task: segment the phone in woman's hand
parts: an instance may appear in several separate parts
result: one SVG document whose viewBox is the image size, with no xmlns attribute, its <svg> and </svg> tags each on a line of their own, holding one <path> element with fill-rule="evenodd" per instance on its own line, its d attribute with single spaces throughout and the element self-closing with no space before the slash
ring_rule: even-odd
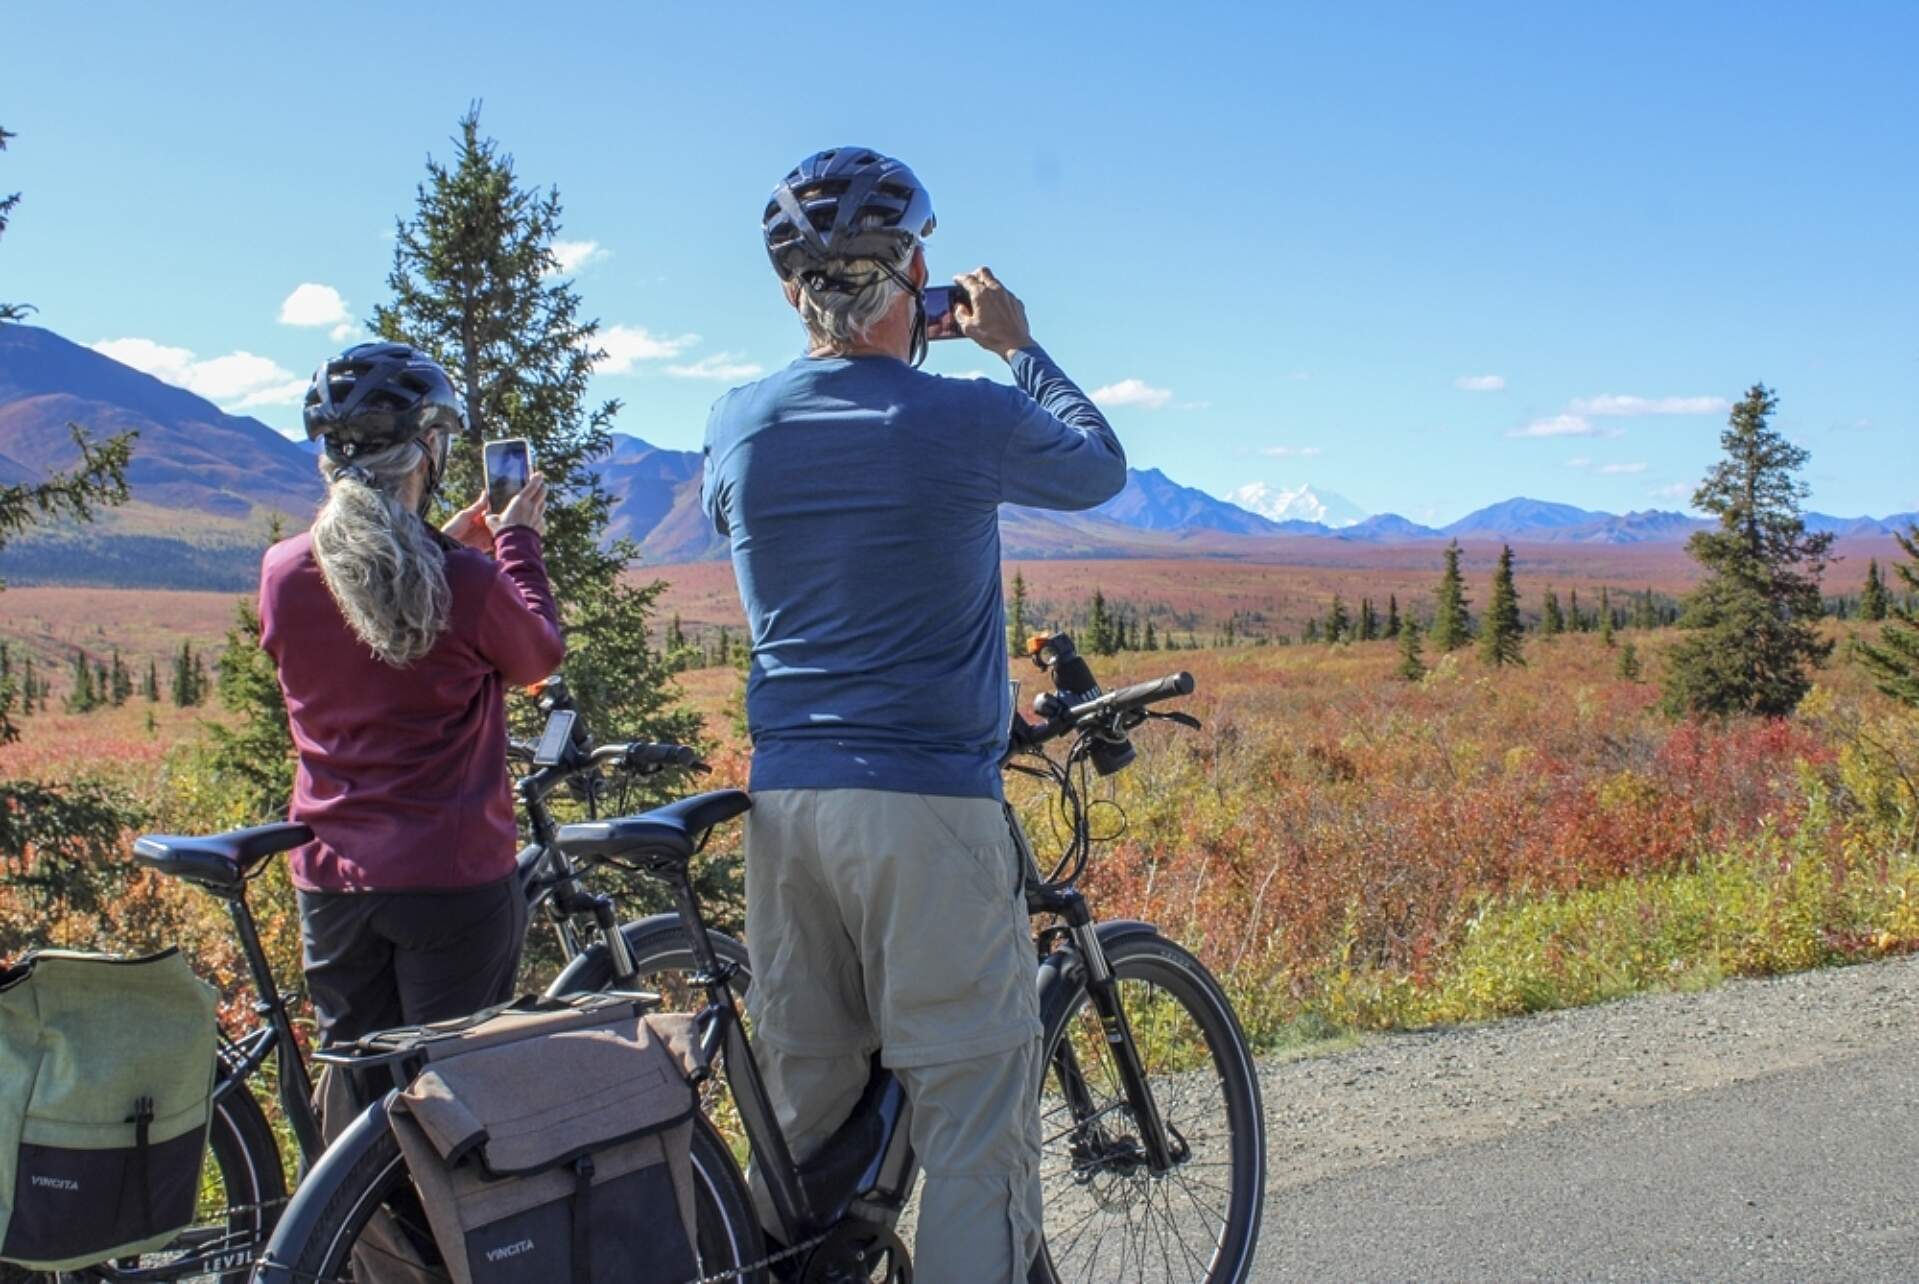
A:
<svg viewBox="0 0 1919 1284">
<path fill-rule="evenodd" d="M 528 438 L 493 440 L 484 444 L 483 457 L 489 511 L 495 515 L 503 512 L 512 499 L 525 488 L 532 474 L 532 449 Z"/>
</svg>

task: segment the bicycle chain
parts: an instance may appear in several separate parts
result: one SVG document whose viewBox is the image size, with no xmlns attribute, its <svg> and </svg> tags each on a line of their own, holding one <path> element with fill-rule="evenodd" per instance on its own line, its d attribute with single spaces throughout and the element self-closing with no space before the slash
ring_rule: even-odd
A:
<svg viewBox="0 0 1919 1284">
<path fill-rule="evenodd" d="M 746 1278 L 748 1274 L 758 1272 L 775 1264 L 811 1251 L 829 1239 L 830 1232 L 818 1235 L 813 1238 L 764 1257 L 757 1261 L 716 1273 L 702 1276 L 686 1282 L 686 1284 L 725 1284 Z"/>
</svg>

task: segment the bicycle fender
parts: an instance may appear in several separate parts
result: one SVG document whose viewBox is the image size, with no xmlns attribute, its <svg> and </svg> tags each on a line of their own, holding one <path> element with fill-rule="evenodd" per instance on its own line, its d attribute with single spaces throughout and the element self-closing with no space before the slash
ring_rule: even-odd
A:
<svg viewBox="0 0 1919 1284">
<path fill-rule="evenodd" d="M 611 966 L 605 941 L 597 941 L 572 960 L 546 989 L 545 997 L 554 997 L 575 993 L 598 992 L 611 981 Z M 664 927 L 679 929 L 681 920 L 677 914 L 665 913 L 623 924 L 620 929 L 629 942 L 647 932 Z"/>
<path fill-rule="evenodd" d="M 265 1250 L 256 1265 L 252 1284 L 300 1284 L 290 1266 L 314 1231 L 340 1177 L 389 1131 L 388 1094 L 367 1107 L 323 1153 L 318 1161 L 304 1177 L 284 1211 Z"/>
<path fill-rule="evenodd" d="M 1048 994 L 1062 984 L 1078 984 L 1079 952 L 1069 937 L 1066 942 L 1040 963 L 1036 982 L 1043 1013 Z M 1156 925 L 1140 920 L 1116 919 L 1097 923 L 1095 931 L 1103 949 L 1124 939 L 1140 935 L 1158 936 Z"/>
</svg>

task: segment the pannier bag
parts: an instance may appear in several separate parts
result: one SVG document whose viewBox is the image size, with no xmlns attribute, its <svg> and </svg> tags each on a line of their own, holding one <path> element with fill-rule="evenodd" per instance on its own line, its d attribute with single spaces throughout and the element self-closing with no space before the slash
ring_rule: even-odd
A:
<svg viewBox="0 0 1919 1284">
<path fill-rule="evenodd" d="M 390 1117 L 447 1266 L 456 1284 L 682 1284 L 698 1277 L 690 1145 L 697 1100 L 686 1073 L 693 1018 L 645 1014 L 637 1001 L 616 996 L 587 996 L 554 1013 L 507 1009 L 450 1037 L 422 1045 L 427 1066 L 395 1100 Z"/>
<path fill-rule="evenodd" d="M 126 958 L 59 951 L 36 952 L 0 972 L 0 1260 L 46 1271 L 73 1269 L 162 1247 L 193 1221 L 209 1125 L 217 1040 L 215 990 L 194 975 L 176 949 L 146 957 Z"/>
</svg>

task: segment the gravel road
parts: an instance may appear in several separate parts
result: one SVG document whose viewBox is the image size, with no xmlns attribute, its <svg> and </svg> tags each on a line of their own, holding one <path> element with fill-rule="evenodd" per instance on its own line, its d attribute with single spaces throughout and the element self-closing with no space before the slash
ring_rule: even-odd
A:
<svg viewBox="0 0 1919 1284">
<path fill-rule="evenodd" d="M 1268 1064 L 1262 1072 L 1270 1135 L 1268 1200 L 1255 1280 L 1597 1279 L 1883 1280 L 1919 1277 L 1919 958 L 1728 985 L 1702 994 L 1656 996 L 1470 1028 L 1382 1038 L 1343 1053 Z"/>
</svg>

